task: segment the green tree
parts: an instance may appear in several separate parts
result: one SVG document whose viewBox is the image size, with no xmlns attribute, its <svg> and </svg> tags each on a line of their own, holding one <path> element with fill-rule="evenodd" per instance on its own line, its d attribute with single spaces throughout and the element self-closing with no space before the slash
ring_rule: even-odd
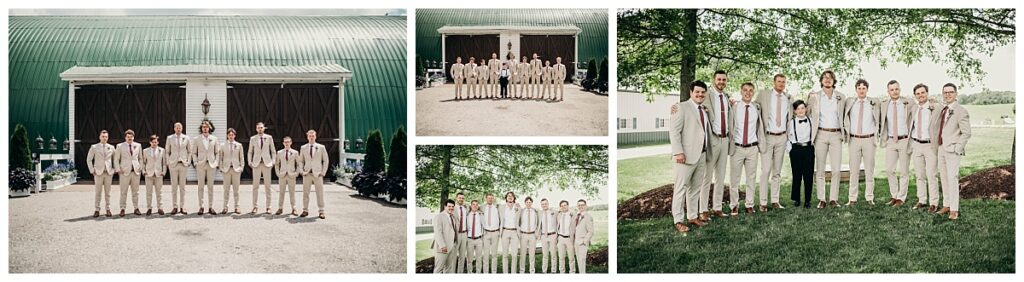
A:
<svg viewBox="0 0 1024 282">
<path fill-rule="evenodd" d="M 385 170 L 385 153 L 381 133 L 379 129 L 375 129 L 369 132 L 366 151 L 364 161 L 363 171 L 371 173 L 384 172 Z"/>
<path fill-rule="evenodd" d="M 15 168 L 23 168 L 28 170 L 32 170 L 33 166 L 27 130 L 21 123 L 16 125 L 10 140 L 9 159 L 12 171 Z"/>
<path fill-rule="evenodd" d="M 744 81 L 760 81 L 759 85 L 766 85 L 773 73 L 785 73 L 790 79 L 807 88 L 817 83 L 817 74 L 826 69 L 834 70 L 840 75 L 860 75 L 859 62 L 877 58 L 883 67 L 891 63 L 912 64 L 926 59 L 949 66 L 948 73 L 953 77 L 971 82 L 985 76 L 976 54 L 990 55 L 996 47 L 1014 43 L 1016 9 L 697 9 L 629 9 L 618 12 L 618 83 L 623 88 L 636 89 L 644 93 L 662 93 L 678 90 L 682 100 L 688 99 L 688 85 L 698 77 L 709 77 L 715 69 L 729 71 L 733 88 Z"/>
<path fill-rule="evenodd" d="M 424 145 L 416 147 L 417 161 L 416 165 L 417 193 L 416 202 L 417 206 L 439 209 L 441 203 L 452 197 L 458 192 L 462 192 L 470 198 L 481 199 L 488 193 L 493 193 L 500 199 L 502 194 L 509 191 L 514 192 L 518 195 L 530 195 L 542 188 L 550 188 L 581 191 L 585 195 L 596 196 L 600 188 L 607 185 L 608 167 L 608 152 L 606 146 L 588 145 L 584 146 L 568 145 L 541 146 L 537 145 L 511 146 L 446 145 Z"/>
<path fill-rule="evenodd" d="M 407 167 L 406 163 L 407 157 L 406 151 L 407 145 L 407 136 L 403 126 L 400 126 L 396 131 L 392 137 L 388 158 L 388 168 L 387 172 L 389 176 L 400 177 L 405 178 L 407 174 Z"/>
</svg>

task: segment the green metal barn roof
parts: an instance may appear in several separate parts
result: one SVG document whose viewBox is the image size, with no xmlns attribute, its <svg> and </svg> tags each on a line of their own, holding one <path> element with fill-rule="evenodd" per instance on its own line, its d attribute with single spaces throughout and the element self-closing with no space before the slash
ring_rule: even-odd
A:
<svg viewBox="0 0 1024 282">
<path fill-rule="evenodd" d="M 28 128 L 30 140 L 39 135 L 65 140 L 68 130 L 68 85 L 59 75 L 74 66 L 91 67 L 195 65 L 227 65 L 267 67 L 318 65 L 339 65 L 353 72 L 353 80 L 346 82 L 345 101 L 346 138 L 353 140 L 365 138 L 369 130 L 379 128 L 385 133 L 385 143 L 390 143 L 390 134 L 406 122 L 406 18 L 393 16 L 58 16 L 9 16 L 9 93 L 10 127 L 20 122 Z"/>
<path fill-rule="evenodd" d="M 574 25 L 582 30 L 578 38 L 578 58 L 581 63 L 593 58 L 599 62 L 608 56 L 608 13 L 606 9 L 556 9 L 552 10 L 540 9 L 416 9 L 416 52 L 423 60 L 440 61 L 441 49 L 441 37 L 437 30 L 444 26 L 528 26 L 541 27 Z"/>
</svg>

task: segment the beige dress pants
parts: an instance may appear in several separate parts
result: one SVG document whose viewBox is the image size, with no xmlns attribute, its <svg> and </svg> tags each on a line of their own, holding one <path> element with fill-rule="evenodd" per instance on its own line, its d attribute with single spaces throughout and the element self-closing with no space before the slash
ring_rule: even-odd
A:
<svg viewBox="0 0 1024 282">
<path fill-rule="evenodd" d="M 874 201 L 874 168 L 876 148 L 875 138 L 860 138 L 852 137 L 849 144 L 850 166 L 850 170 L 849 201 L 857 201 L 859 197 L 859 183 L 860 167 L 863 161 L 865 177 L 865 189 L 864 196 L 867 201 Z"/>
<path fill-rule="evenodd" d="M 489 73 L 489 96 L 493 96 L 495 97 L 499 95 L 500 95 L 499 83 L 498 79 L 498 75 L 493 73 Z"/>
<path fill-rule="evenodd" d="M 131 172 L 126 174 L 119 174 L 120 198 L 120 208 L 126 210 L 128 193 L 130 188 L 133 206 L 135 209 L 139 209 L 139 187 L 140 175 Z"/>
<path fill-rule="evenodd" d="M 698 158 L 697 162 L 693 165 L 676 163 L 674 157 L 672 159 L 675 176 L 675 182 L 673 187 L 672 208 L 672 214 L 675 223 L 684 223 L 697 218 L 698 212 L 698 206 L 697 202 L 699 197 L 700 186 L 703 181 L 706 167 L 705 154 L 702 153 Z"/>
<path fill-rule="evenodd" d="M 207 208 L 205 207 L 213 208 L 214 181 L 214 177 L 216 169 L 208 166 L 209 165 L 200 165 L 196 167 L 198 182 L 198 200 L 200 209 Z M 204 202 L 204 190 L 207 196 L 206 199 L 209 203 Z"/>
<path fill-rule="evenodd" d="M 324 211 L 324 202 L 323 181 L 323 177 L 318 177 L 311 173 L 309 174 L 303 174 L 303 210 L 308 212 L 309 202 L 309 195 L 311 188 L 315 190 L 315 195 L 317 199 L 317 205 L 319 209 L 319 213 Z"/>
<path fill-rule="evenodd" d="M 464 79 L 460 77 L 456 78 L 453 78 L 454 82 L 455 89 L 455 93 L 456 97 L 461 97 L 463 93 L 462 88 L 462 87 L 464 83 Z"/>
<path fill-rule="evenodd" d="M 909 184 L 910 178 L 909 173 L 909 169 L 911 150 L 907 142 L 912 142 L 909 137 L 898 141 L 890 137 L 887 140 L 885 151 L 886 155 L 886 171 L 891 198 L 906 201 L 909 188 Z"/>
<path fill-rule="evenodd" d="M 233 208 L 238 210 L 239 206 L 240 174 L 240 172 L 237 172 L 231 169 L 230 169 L 222 175 L 224 180 L 223 183 L 223 198 L 224 196 L 223 205 L 223 209 L 227 211 L 230 198 L 233 194 L 234 202 Z"/>
<path fill-rule="evenodd" d="M 284 177 L 279 178 L 279 209 L 283 209 L 284 200 L 286 191 L 288 192 L 288 197 L 290 201 L 291 209 L 294 210 L 296 209 L 295 191 L 296 187 L 296 178 L 295 174 L 290 176 Z"/>
<path fill-rule="evenodd" d="M 831 132 L 819 130 L 814 141 L 815 159 L 815 179 L 817 190 L 817 198 L 821 201 L 838 201 L 839 187 L 840 183 L 841 169 L 842 150 L 841 146 L 842 142 L 842 137 L 840 132 Z M 829 160 L 829 163 L 832 169 L 832 173 L 830 181 L 830 188 L 826 199 L 825 180 L 825 174 L 826 156 Z"/>
<path fill-rule="evenodd" d="M 500 237 L 500 231 L 485 231 L 483 239 L 483 251 L 484 255 L 483 264 L 483 268 L 485 272 L 493 273 L 497 273 L 498 259 L 499 256 L 498 249 Z"/>
<path fill-rule="evenodd" d="M 262 178 L 263 181 L 266 206 L 267 208 L 271 208 L 271 168 L 260 163 L 256 167 L 252 167 L 252 191 L 253 189 L 252 198 L 252 204 L 253 208 L 258 208 L 259 183 Z"/>
<path fill-rule="evenodd" d="M 449 257 L 452 257 L 450 249 L 448 253 L 435 252 L 434 261 L 435 265 L 433 271 L 435 273 L 450 273 L 448 265 Z"/>
<path fill-rule="evenodd" d="M 466 97 L 471 97 L 476 93 L 475 89 L 476 79 L 474 78 L 466 78 L 466 87 L 467 93 Z"/>
<path fill-rule="evenodd" d="M 157 210 L 162 209 L 162 191 L 163 177 L 154 176 L 145 176 L 147 209 L 153 209 L 153 204 L 152 204 L 154 195 L 155 193 L 156 206 Z"/>
<path fill-rule="evenodd" d="M 536 272 L 536 262 L 535 258 L 537 238 L 535 233 L 530 234 L 522 233 L 520 234 L 519 263 L 519 273 L 527 273 L 527 271 L 532 274 Z"/>
<path fill-rule="evenodd" d="M 558 265 L 558 273 L 575 273 L 576 265 L 575 248 L 573 245 L 573 238 L 557 235 L 557 249 L 558 247 L 557 259 L 554 263 Z M 568 265 L 569 271 L 565 272 L 566 263 Z"/>
<path fill-rule="evenodd" d="M 101 207 L 101 200 L 105 201 L 105 209 L 108 210 L 110 209 L 110 194 L 112 178 L 112 174 L 99 174 L 94 176 L 95 198 L 95 205 L 96 211 L 99 211 Z"/>
<path fill-rule="evenodd" d="M 542 260 L 541 273 L 555 273 L 555 266 L 557 259 L 556 245 L 557 241 L 557 234 L 542 234 L 539 241 L 540 241 L 542 253 Z"/>
<path fill-rule="evenodd" d="M 468 261 L 467 259 L 467 272 L 476 273 L 483 273 L 487 270 L 485 269 L 484 264 L 486 260 L 483 243 L 484 239 L 482 238 L 472 239 L 468 239 L 466 244 Z"/>
<path fill-rule="evenodd" d="M 462 232 L 456 234 L 458 252 L 455 253 L 457 257 L 456 259 L 455 272 L 458 273 L 468 273 L 471 265 L 472 260 L 469 256 L 468 237 L 466 232 Z M 467 263 L 471 263 L 468 266 Z"/>
<path fill-rule="evenodd" d="M 524 92 L 526 96 L 529 96 L 530 92 L 529 91 L 529 80 L 530 76 L 525 74 L 519 76 L 518 80 L 520 89 L 519 90 L 519 96 L 516 96 L 520 98 L 524 97 Z"/>
<path fill-rule="evenodd" d="M 575 244 L 576 249 L 575 251 L 577 266 L 580 274 L 586 274 L 586 262 L 588 251 L 589 245 L 585 244 Z"/>
<path fill-rule="evenodd" d="M 738 207 L 739 199 L 739 186 L 741 173 L 745 173 L 746 177 L 745 198 L 745 208 L 754 208 L 755 180 L 757 173 L 758 160 L 759 154 L 757 145 L 745 148 L 736 146 L 734 154 L 731 158 L 731 176 L 730 195 L 730 208 L 734 208 Z"/>
<path fill-rule="evenodd" d="M 171 179 L 172 193 L 172 207 L 176 209 L 184 209 L 185 205 L 184 199 L 185 199 L 187 168 L 187 166 L 180 162 L 174 162 L 168 168 Z"/>
<path fill-rule="evenodd" d="M 786 147 L 787 135 L 775 135 L 765 134 L 765 152 L 761 154 L 761 168 L 762 172 L 760 180 L 759 202 L 761 206 L 767 206 L 769 197 L 769 186 L 771 191 L 770 199 L 772 204 L 779 203 L 780 199 L 781 169 L 782 170 Z"/>
<path fill-rule="evenodd" d="M 916 194 L 918 199 L 918 203 L 933 206 L 938 206 L 939 202 L 939 187 L 937 175 L 937 149 L 933 143 L 923 144 L 915 141 L 911 141 L 912 157 L 915 169 L 916 181 Z"/>
<path fill-rule="evenodd" d="M 952 211 L 959 212 L 959 172 L 961 155 L 955 153 L 947 152 L 940 147 L 938 152 L 937 165 L 942 185 L 942 203 L 943 207 L 948 207 Z"/>
<path fill-rule="evenodd" d="M 533 96 L 540 97 L 542 89 L 541 88 L 542 86 L 541 75 L 533 74 L 531 74 L 530 78 L 530 82 L 532 90 Z"/>
<path fill-rule="evenodd" d="M 726 169 L 728 166 L 729 155 L 728 157 L 729 138 L 722 138 L 712 135 L 710 139 L 711 146 L 707 155 L 707 165 L 705 177 L 703 177 L 703 183 L 701 187 L 700 199 L 698 204 L 700 212 L 708 212 L 708 198 L 712 183 L 715 188 L 711 200 L 711 209 L 717 211 L 721 211 L 724 194 L 724 190 L 726 174 Z"/>
<path fill-rule="evenodd" d="M 519 241 L 519 234 L 518 230 L 502 229 L 500 242 L 501 246 L 500 250 L 502 258 L 502 272 L 508 274 L 519 272 L 516 269 L 518 260 L 517 249 Z M 508 269 L 511 264 L 512 269 Z"/>
</svg>

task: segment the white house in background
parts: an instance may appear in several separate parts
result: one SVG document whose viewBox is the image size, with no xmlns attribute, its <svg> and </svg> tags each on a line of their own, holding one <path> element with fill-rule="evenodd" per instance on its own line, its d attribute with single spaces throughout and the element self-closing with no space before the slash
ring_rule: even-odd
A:
<svg viewBox="0 0 1024 282">
<path fill-rule="evenodd" d="M 669 143 L 668 130 L 670 114 L 669 110 L 672 105 L 678 102 L 680 98 L 678 93 L 670 94 L 654 94 L 648 102 L 646 94 L 629 90 L 618 90 L 617 98 L 618 102 L 616 125 L 619 145 Z"/>
</svg>

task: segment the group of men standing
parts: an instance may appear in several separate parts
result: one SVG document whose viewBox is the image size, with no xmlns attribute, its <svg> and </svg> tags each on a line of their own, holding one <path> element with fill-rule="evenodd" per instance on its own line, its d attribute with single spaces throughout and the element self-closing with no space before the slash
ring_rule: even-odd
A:
<svg viewBox="0 0 1024 282">
<path fill-rule="evenodd" d="M 835 73 L 826 70 L 818 77 L 821 89 L 807 94 L 807 102 L 797 100 L 786 92 L 786 76 L 781 74 L 774 75 L 772 89 L 762 90 L 754 100 L 755 86 L 748 82 L 741 85 L 739 102 L 724 90 L 729 79 L 725 71 L 714 72 L 713 88 L 698 80 L 690 85 L 690 99 L 672 106 L 670 138 L 675 174 L 672 207 L 675 228 L 680 232 L 689 232 L 687 224 L 699 227 L 710 223 L 711 214 L 717 217 L 737 216 L 739 212 L 738 190 L 742 170 L 746 172 L 745 213 L 755 213 L 753 184 L 759 163 L 761 167 L 759 210 L 784 209 L 779 198 L 783 155 L 789 152 L 794 180 L 791 195 L 794 206 L 811 207 L 811 184 L 817 180 L 817 208 L 838 207 L 842 143 L 849 145 L 850 167 L 847 207 L 854 207 L 858 201 L 860 169 L 863 164 L 865 179 L 864 199 L 868 205 L 874 205 L 874 166 L 876 149 L 880 147 L 885 151 L 890 197 L 887 206 L 900 207 L 907 201 L 910 163 L 914 163 L 917 182 L 917 202 L 912 208 L 948 216 L 952 221 L 959 217 L 959 163 L 971 134 L 969 114 L 957 101 L 957 86 L 949 82 L 942 87 L 942 103 L 929 99 L 928 86 L 921 84 L 913 86 L 913 99 L 902 96 L 899 82 L 893 80 L 886 83 L 888 99 L 882 100 L 867 96 L 869 83 L 862 79 L 855 83 L 856 95 L 849 98 L 835 89 Z M 731 169 L 729 210 L 723 211 L 723 190 L 727 163 Z M 826 157 L 831 167 L 830 189 L 825 188 Z M 942 205 L 939 209 L 939 180 L 941 180 Z M 801 201 L 801 181 L 804 187 Z"/>
<path fill-rule="evenodd" d="M 164 177 L 169 171 L 172 188 L 172 208 L 170 215 L 187 214 L 185 207 L 185 191 L 187 167 L 195 167 L 198 180 L 198 215 L 208 214 L 213 215 L 219 214 L 214 210 L 214 176 L 219 171 L 223 176 L 223 209 L 219 212 L 225 215 L 229 213 L 229 199 L 234 196 L 233 214 L 239 214 L 239 180 L 245 164 L 245 151 L 240 143 L 235 141 L 236 131 L 232 128 L 227 129 L 227 140 L 223 143 L 211 134 L 211 126 L 208 121 L 202 121 L 200 135 L 195 137 L 184 135 L 182 123 L 174 123 L 174 134 L 166 137 L 166 148 L 159 147 L 159 138 L 156 134 L 149 137 L 149 148 L 142 149 L 142 144 L 134 142 L 135 134 L 131 129 L 125 131 L 125 142 L 113 146 L 107 143 L 109 137 L 106 129 L 100 132 L 100 142 L 91 146 L 87 156 L 87 166 L 95 181 L 95 210 L 93 217 L 100 216 L 101 195 L 106 202 L 106 217 L 112 216 L 110 209 L 110 188 L 113 176 L 117 174 L 120 185 L 120 216 L 125 216 L 126 202 L 130 189 L 135 215 L 141 215 L 138 196 L 140 177 L 145 176 L 147 216 L 153 213 L 153 198 L 155 194 L 157 214 L 164 215 L 161 191 Z M 279 200 L 276 215 L 283 214 L 285 191 L 289 192 L 292 216 L 308 217 L 309 195 L 311 188 L 315 190 L 320 219 L 325 219 L 324 206 L 323 179 L 329 168 L 329 157 L 325 146 L 316 142 L 316 130 L 309 130 L 306 134 L 308 142 L 297 151 L 291 148 L 292 142 L 291 137 L 283 137 L 284 149 L 276 150 L 273 137 L 265 132 L 265 125 L 260 121 L 256 126 L 257 134 L 249 138 L 248 164 L 252 169 L 253 178 L 252 215 L 259 211 L 258 199 L 260 179 L 264 185 L 266 214 L 271 214 L 271 167 L 275 170 L 279 180 Z M 295 203 L 295 180 L 301 175 L 303 179 L 303 212 L 298 214 Z"/>
<path fill-rule="evenodd" d="M 504 60 L 498 58 L 497 53 L 492 53 L 489 60 L 470 57 L 468 63 L 462 63 L 462 57 L 457 57 L 455 62 L 450 69 L 450 74 L 454 81 L 455 87 L 455 99 L 463 99 L 463 93 L 466 99 L 473 98 L 488 98 L 495 99 L 502 98 L 529 99 L 564 100 L 564 82 L 567 74 L 567 70 L 560 57 L 556 57 L 553 66 L 550 60 L 542 61 L 537 53 L 533 53 L 531 61 L 524 55 L 518 64 L 515 60 L 515 56 L 510 53 Z M 467 85 L 464 93 L 463 84 Z M 517 92 L 515 84 L 519 85 Z"/>
<path fill-rule="evenodd" d="M 586 273 L 586 257 L 594 231 L 593 217 L 586 211 L 587 203 L 584 199 L 577 200 L 577 212 L 570 211 L 568 200 L 559 201 L 557 210 L 550 207 L 547 199 L 541 199 L 541 209 L 534 208 L 532 197 L 526 197 L 523 206 L 516 202 L 516 195 L 509 191 L 505 196 L 505 204 L 496 204 L 493 194 L 487 193 L 484 205 L 473 199 L 467 208 L 463 193 L 457 193 L 455 201 L 447 200 L 442 211 L 435 216 L 433 224 L 434 273 L 497 273 L 499 256 L 502 261 L 502 273 L 537 273 L 535 256 L 537 243 L 541 245 L 542 261 L 539 273 L 577 273 Z"/>
</svg>

